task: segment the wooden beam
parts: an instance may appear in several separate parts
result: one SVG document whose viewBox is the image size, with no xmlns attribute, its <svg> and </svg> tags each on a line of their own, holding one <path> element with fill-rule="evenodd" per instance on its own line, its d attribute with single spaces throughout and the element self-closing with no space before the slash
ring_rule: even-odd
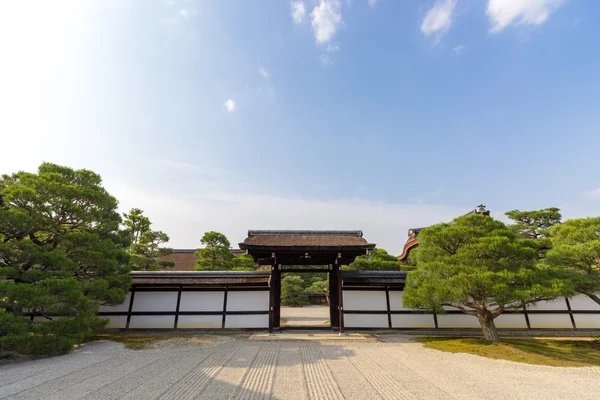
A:
<svg viewBox="0 0 600 400">
<path fill-rule="evenodd" d="M 228 292 L 228 287 L 226 286 L 224 290 L 223 305 L 222 325 L 222 326 L 220 327 L 225 328 L 226 322 L 227 304 Z"/>
<path fill-rule="evenodd" d="M 177 329 L 179 316 L 180 308 L 181 297 L 182 293 L 181 287 L 180 285 L 177 296 L 176 308 L 176 312 L 174 320 L 174 329 Z"/>
<path fill-rule="evenodd" d="M 274 284 L 275 282 L 274 313 L 274 328 L 280 328 L 281 303 L 281 276 L 280 265 L 274 263 L 275 271 L 275 279 Z"/>
<path fill-rule="evenodd" d="M 125 329 L 129 329 L 132 312 L 133 305 L 135 293 L 135 286 L 132 286 L 131 289 L 130 301 L 128 309 L 128 313 L 127 316 Z"/>
<path fill-rule="evenodd" d="M 338 259 L 337 263 L 338 269 L 338 287 L 339 299 L 338 297 L 339 305 L 338 307 L 339 311 L 339 324 L 340 334 L 344 334 L 344 319 L 343 296 L 343 285 L 341 273 L 341 263 Z"/>
<path fill-rule="evenodd" d="M 340 275 L 339 266 L 336 264 L 330 264 L 329 283 L 330 310 L 330 323 L 332 328 L 339 328 L 339 287 L 338 289 L 339 282 L 338 275 Z"/>
</svg>

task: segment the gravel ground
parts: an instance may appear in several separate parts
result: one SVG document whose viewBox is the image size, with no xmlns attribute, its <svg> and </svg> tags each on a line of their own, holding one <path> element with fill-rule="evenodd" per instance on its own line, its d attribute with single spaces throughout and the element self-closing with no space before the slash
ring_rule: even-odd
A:
<svg viewBox="0 0 600 400">
<path fill-rule="evenodd" d="M 483 358 L 471 355 L 446 353 L 424 348 L 407 337 L 387 335 L 381 342 L 374 339 L 359 341 L 254 341 L 242 336 L 228 337 L 217 342 L 167 343 L 149 350 L 133 351 L 113 342 L 94 342 L 83 346 L 73 353 L 63 356 L 0 366 L 0 399 L 178 399 L 354 399 L 582 399 L 598 399 L 600 391 L 600 367 L 564 368 L 529 365 Z"/>
<path fill-rule="evenodd" d="M 329 326 L 330 315 L 328 306 L 316 305 L 310 305 L 312 306 L 296 307 L 281 306 L 281 316 L 285 321 L 285 325 L 290 326 Z"/>
</svg>

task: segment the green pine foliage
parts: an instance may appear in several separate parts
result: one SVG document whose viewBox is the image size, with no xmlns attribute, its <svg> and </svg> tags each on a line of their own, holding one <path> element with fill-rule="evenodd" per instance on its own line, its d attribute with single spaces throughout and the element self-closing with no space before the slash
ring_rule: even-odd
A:
<svg viewBox="0 0 600 400">
<path fill-rule="evenodd" d="M 375 248 L 367 255 L 358 257 L 351 263 L 347 266 L 343 266 L 343 270 L 352 270 L 356 271 L 363 270 L 389 270 L 396 271 L 413 269 L 410 265 L 399 261 L 396 256 L 390 255 L 385 249 Z"/>
<path fill-rule="evenodd" d="M 198 258 L 194 270 L 201 271 L 223 271 L 227 270 L 242 271 L 252 271 L 257 270 L 259 266 L 255 263 L 251 256 L 243 254 L 238 257 L 234 256 L 231 250 L 231 246 L 230 242 L 225 235 L 219 232 L 209 231 L 204 234 L 201 240 L 203 248 L 197 249 L 196 254 Z"/>
<path fill-rule="evenodd" d="M 117 210 L 117 201 L 103 188 L 100 176 L 88 170 L 77 170 L 44 162 L 35 173 L 20 172 L 0 177 L 0 349 L 39 354 L 54 354 L 66 352 L 75 344 L 92 335 L 93 331 L 103 326 L 106 321 L 96 315 L 99 303 L 116 304 L 123 302 L 130 283 L 127 249 L 128 242 L 120 228 L 121 218 Z"/>
<path fill-rule="evenodd" d="M 243 254 L 237 257 L 234 256 L 231 262 L 231 269 L 235 271 L 252 271 L 257 270 L 258 266 L 250 255 L 246 254 Z"/>
<path fill-rule="evenodd" d="M 550 239 L 553 247 L 547 253 L 546 263 L 563 279 L 570 282 L 575 293 L 583 294 L 600 304 L 600 267 L 600 217 L 568 220 L 550 229 Z"/>
<path fill-rule="evenodd" d="M 200 242 L 204 247 L 197 250 L 195 254 L 198 256 L 194 270 L 207 271 L 231 270 L 234 256 L 230 250 L 231 246 L 229 241 L 225 235 L 221 233 L 213 231 L 211 231 L 204 234 Z"/>
<path fill-rule="evenodd" d="M 449 306 L 478 318 L 485 338 L 490 341 L 500 341 L 493 320 L 507 310 L 520 309 L 526 304 L 553 299 L 568 292 L 568 285 L 550 274 L 547 269 L 541 268 L 537 265 L 537 251 L 517 237 L 514 232 L 502 223 L 488 216 L 473 214 L 455 219 L 452 223 L 439 224 L 422 230 L 419 235 L 419 248 L 415 250 L 416 269 L 408 274 L 403 302 L 405 306 L 431 310 L 440 313 L 444 312 L 443 306 Z"/>
<path fill-rule="evenodd" d="M 288 306 L 303 306 L 308 304 L 308 297 L 304 288 L 305 283 L 303 279 L 299 276 L 295 275 L 287 275 L 282 279 L 281 284 L 281 301 L 283 305 Z"/>
<path fill-rule="evenodd" d="M 161 247 L 168 242 L 169 238 L 167 234 L 161 231 L 155 231 L 151 230 L 151 223 L 148 217 L 144 216 L 142 209 L 134 208 L 128 213 L 123 214 L 125 219 L 123 223 L 125 227 L 124 233 L 128 238 L 130 242 L 129 253 L 132 270 L 141 271 L 156 271 L 170 267 L 174 267 L 175 263 L 159 259 L 159 257 L 171 254 L 174 251 L 170 248 Z"/>
<path fill-rule="evenodd" d="M 552 246 L 551 241 L 549 237 L 551 228 L 561 222 L 561 216 L 559 208 L 548 208 L 540 210 L 526 211 L 512 210 L 504 214 L 514 222 L 509 227 L 515 234 L 538 252 L 538 258 L 543 259 L 548 251 Z"/>
</svg>

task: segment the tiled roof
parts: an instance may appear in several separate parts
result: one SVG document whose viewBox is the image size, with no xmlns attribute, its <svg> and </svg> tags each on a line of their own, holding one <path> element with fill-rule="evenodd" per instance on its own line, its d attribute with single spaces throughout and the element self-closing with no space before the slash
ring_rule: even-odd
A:
<svg viewBox="0 0 600 400">
<path fill-rule="evenodd" d="M 342 271 L 342 280 L 344 286 L 361 285 L 377 285 L 404 286 L 408 272 L 404 271 Z"/>
<path fill-rule="evenodd" d="M 262 231 L 254 231 L 250 230 L 246 240 L 239 244 L 241 249 L 245 249 L 249 246 L 280 247 L 338 247 L 369 246 L 369 244 L 362 236 L 362 231 Z"/>
</svg>

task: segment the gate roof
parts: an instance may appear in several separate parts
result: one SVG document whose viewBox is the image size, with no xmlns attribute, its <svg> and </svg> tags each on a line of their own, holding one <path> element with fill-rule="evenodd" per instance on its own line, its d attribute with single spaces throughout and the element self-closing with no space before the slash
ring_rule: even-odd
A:
<svg viewBox="0 0 600 400">
<path fill-rule="evenodd" d="M 364 239 L 362 231 L 331 230 L 327 231 L 311 230 L 250 230 L 245 241 L 239 244 L 240 249 L 244 250 L 249 254 L 260 264 L 270 264 L 274 262 L 283 265 L 324 265 L 333 264 L 337 259 L 340 264 L 350 264 L 357 256 L 366 254 L 376 246 Z"/>
</svg>

